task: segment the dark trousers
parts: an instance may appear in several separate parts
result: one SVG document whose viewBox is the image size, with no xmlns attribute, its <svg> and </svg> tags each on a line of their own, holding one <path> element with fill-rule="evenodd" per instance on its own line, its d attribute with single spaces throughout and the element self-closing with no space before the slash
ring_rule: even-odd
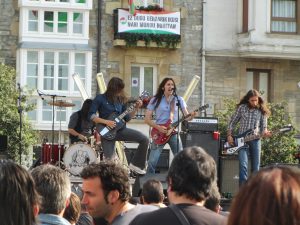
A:
<svg viewBox="0 0 300 225">
<path fill-rule="evenodd" d="M 132 164 L 142 169 L 146 168 L 145 167 L 147 155 L 148 150 L 149 140 L 145 135 L 140 132 L 136 130 L 125 127 L 117 132 L 115 139 L 110 141 L 103 138 L 101 139 L 104 156 L 107 159 L 112 160 L 116 158 L 115 143 L 115 141 L 124 141 L 135 142 L 139 144 L 137 150 L 134 155 L 132 160 L 131 161 Z"/>
</svg>

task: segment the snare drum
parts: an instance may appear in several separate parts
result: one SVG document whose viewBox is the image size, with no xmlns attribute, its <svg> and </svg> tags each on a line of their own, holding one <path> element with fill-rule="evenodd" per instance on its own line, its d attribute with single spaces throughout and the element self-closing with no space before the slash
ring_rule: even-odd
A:
<svg viewBox="0 0 300 225">
<path fill-rule="evenodd" d="M 61 161 L 62 158 L 64 153 L 64 145 L 54 144 L 52 149 L 52 144 L 48 143 L 44 143 L 46 144 L 43 144 L 42 152 L 41 163 L 44 164 L 49 163 L 54 164 L 59 161 L 59 156 Z M 51 155 L 51 151 L 52 153 L 52 158 Z M 60 156 L 59 154 L 60 151 Z"/>
<path fill-rule="evenodd" d="M 97 159 L 96 153 L 95 152 L 89 145 L 81 143 L 71 145 L 65 152 L 64 155 L 63 160 L 65 164 L 66 168 L 71 174 L 75 175 L 79 175 L 84 167 L 89 164 L 94 163 L 96 163 Z"/>
</svg>

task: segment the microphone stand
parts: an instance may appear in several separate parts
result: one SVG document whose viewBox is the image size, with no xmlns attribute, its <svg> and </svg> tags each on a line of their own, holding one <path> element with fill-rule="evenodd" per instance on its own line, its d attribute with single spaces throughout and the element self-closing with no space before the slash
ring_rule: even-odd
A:
<svg viewBox="0 0 300 225">
<path fill-rule="evenodd" d="M 19 115 L 19 130 L 20 128 L 19 133 L 19 162 L 21 166 L 22 160 L 22 131 L 22 112 L 23 110 L 21 104 L 22 93 L 20 92 L 22 91 L 20 85 L 20 83 L 17 83 L 18 87 L 19 94 L 17 102 L 18 111 Z"/>
<path fill-rule="evenodd" d="M 175 90 L 173 90 L 173 94 L 176 99 L 177 113 L 178 111 L 177 116 L 177 122 L 181 121 L 180 120 L 179 112 L 181 111 L 183 115 L 183 113 L 179 98 Z M 180 150 L 179 149 L 179 140 L 180 126 L 178 126 L 177 139 L 177 154 Z"/>
<path fill-rule="evenodd" d="M 45 94 L 38 91 L 38 93 L 43 100 L 45 99 L 41 97 L 44 96 L 48 96 L 52 98 L 52 144 L 50 152 L 50 162 L 51 164 L 53 160 L 54 148 L 54 127 L 55 115 L 54 111 L 55 103 L 55 98 L 58 97 L 65 97 L 67 96 L 63 96 L 54 94 Z M 61 150 L 59 149 L 58 149 L 59 151 Z"/>
</svg>

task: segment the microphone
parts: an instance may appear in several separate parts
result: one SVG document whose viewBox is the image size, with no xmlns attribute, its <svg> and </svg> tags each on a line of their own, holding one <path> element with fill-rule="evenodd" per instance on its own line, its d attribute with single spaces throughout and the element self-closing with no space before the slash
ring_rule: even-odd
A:
<svg viewBox="0 0 300 225">
<path fill-rule="evenodd" d="M 40 92 L 39 91 L 38 89 L 37 92 L 41 99 L 44 100 L 44 98 Z"/>
</svg>

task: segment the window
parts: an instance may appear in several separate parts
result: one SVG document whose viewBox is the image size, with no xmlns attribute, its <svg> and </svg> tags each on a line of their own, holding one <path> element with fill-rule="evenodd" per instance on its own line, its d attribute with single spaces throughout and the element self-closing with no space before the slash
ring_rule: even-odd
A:
<svg viewBox="0 0 300 225">
<path fill-rule="evenodd" d="M 290 33 L 300 33 L 299 25 L 300 23 L 300 18 L 299 14 L 297 17 L 298 12 L 300 8 L 300 1 L 298 0 L 272 0 L 271 21 L 271 32 Z"/>
<path fill-rule="evenodd" d="M 27 118 L 32 121 L 37 121 L 37 110 L 35 106 L 35 108 L 32 110 L 27 112 Z M 27 101 L 27 104 L 30 105 L 35 105 L 36 107 L 37 104 L 37 99 L 31 99 Z"/>
<path fill-rule="evenodd" d="M 68 84 L 69 66 L 69 54 L 66 52 L 60 52 L 58 53 L 59 57 L 58 72 L 58 90 L 68 90 Z"/>
<path fill-rule="evenodd" d="M 33 33 L 39 33 L 39 21 L 42 25 L 42 32 L 40 33 L 47 34 L 55 34 L 74 35 L 79 36 L 77 35 L 83 36 L 84 32 L 84 22 L 85 14 L 81 12 L 50 11 L 36 10 L 28 10 L 27 28 L 28 32 Z M 68 18 L 72 18 L 71 20 Z"/>
<path fill-rule="evenodd" d="M 264 100 L 270 101 L 270 77 L 271 71 L 269 70 L 249 69 L 247 69 L 247 79 L 246 77 L 247 85 L 247 91 L 251 89 L 255 89 L 262 93 L 263 93 L 262 96 Z"/>
<path fill-rule="evenodd" d="M 83 14 L 81 13 L 73 13 L 73 33 L 76 34 L 82 34 L 83 32 Z"/>
<path fill-rule="evenodd" d="M 154 66 L 148 65 L 132 65 L 131 68 L 131 96 L 139 96 L 144 90 L 149 92 L 152 97 L 155 92 L 156 90 L 156 87 L 157 67 L 153 65 Z"/>
<path fill-rule="evenodd" d="M 73 91 L 78 92 L 78 90 L 72 79 L 71 75 L 75 72 L 79 74 L 82 81 L 87 89 L 87 61 L 87 53 L 78 53 L 62 51 L 27 51 L 26 58 L 26 66 L 27 70 L 25 74 L 26 74 L 26 85 L 31 89 L 38 89 L 46 91 Z M 39 78 L 41 81 L 41 86 L 39 86 Z M 38 68 L 42 68 L 41 72 Z M 39 58 L 41 59 L 39 62 Z"/>
<path fill-rule="evenodd" d="M 137 8 L 140 7 L 146 7 L 152 5 L 159 5 L 162 9 L 163 5 L 163 0 L 134 0 L 134 4 Z"/>
<path fill-rule="evenodd" d="M 28 13 L 29 14 L 28 17 L 29 18 L 28 21 L 28 31 L 34 31 L 32 32 L 36 31 L 37 33 L 38 29 L 38 11 L 34 10 L 29 10 Z"/>
<path fill-rule="evenodd" d="M 85 69 L 86 67 L 86 58 L 85 54 L 81 53 L 75 53 L 75 72 L 78 73 L 83 84 L 84 85 L 86 85 L 86 81 L 85 77 L 86 73 Z M 75 83 L 74 86 L 74 90 L 79 91 L 79 90 Z"/>
<path fill-rule="evenodd" d="M 54 90 L 54 52 L 45 52 L 44 57 L 44 85 L 43 89 L 46 90 Z"/>
<path fill-rule="evenodd" d="M 38 79 L 38 52 L 34 51 L 28 51 L 27 54 L 27 84 L 30 89 L 36 89 L 38 84 L 37 85 Z"/>
</svg>

